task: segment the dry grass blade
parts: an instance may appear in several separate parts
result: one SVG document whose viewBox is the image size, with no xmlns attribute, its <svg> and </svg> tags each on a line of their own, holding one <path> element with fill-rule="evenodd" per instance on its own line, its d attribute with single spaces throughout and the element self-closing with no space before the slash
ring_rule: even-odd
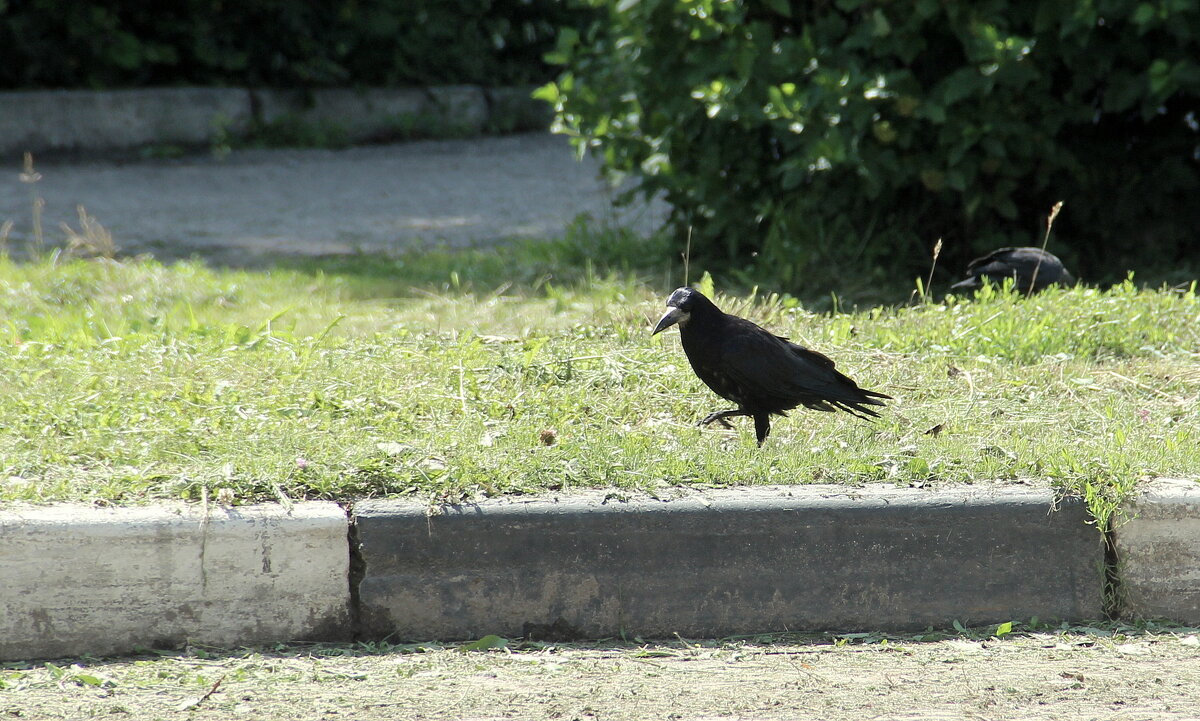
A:
<svg viewBox="0 0 1200 721">
<path fill-rule="evenodd" d="M 35 246 L 38 251 L 44 246 L 44 238 L 42 226 L 42 218 L 45 206 L 45 200 L 38 196 L 34 186 L 41 181 L 43 176 L 34 169 L 32 153 L 26 152 L 24 156 L 23 170 L 19 177 L 19 181 L 30 186 L 33 227 Z"/>
<path fill-rule="evenodd" d="M 690 260 L 692 237 L 693 228 L 689 225 L 685 248 L 683 255 L 683 266 L 684 274 L 683 285 L 686 286 L 689 284 Z"/>
<path fill-rule="evenodd" d="M 109 231 L 103 227 L 95 217 L 88 214 L 84 206 L 80 205 L 76 207 L 79 220 L 79 231 L 75 230 L 66 223 L 62 223 L 61 227 L 66 236 L 67 244 L 66 252 L 74 256 L 112 259 L 116 255 L 117 248 Z"/>
<path fill-rule="evenodd" d="M 181 704 L 177 708 L 178 711 L 182 711 L 197 708 L 211 697 L 220 687 L 226 677 L 223 675 L 214 682 L 208 690 L 201 696 L 197 698 L 189 700 Z"/>
<path fill-rule="evenodd" d="M 1054 204 L 1047 218 L 1043 240 L 1041 248 L 1044 252 L 1048 244 L 1048 240 L 1054 221 L 1058 216 L 1065 202 L 1060 200 Z M 1040 256 L 1032 274 L 1027 295 L 1031 295 L 1036 287 L 1036 283 L 1042 260 Z"/>
<path fill-rule="evenodd" d="M 12 220 L 7 220 L 2 224 L 0 224 L 0 257 L 7 256 L 8 252 L 8 239 L 13 228 L 14 224 Z"/>
<path fill-rule="evenodd" d="M 926 303 L 929 301 L 932 289 L 932 279 L 943 245 L 943 239 L 939 237 L 935 244 L 932 255 L 932 262 L 928 278 L 926 283 L 925 296 Z"/>
</svg>

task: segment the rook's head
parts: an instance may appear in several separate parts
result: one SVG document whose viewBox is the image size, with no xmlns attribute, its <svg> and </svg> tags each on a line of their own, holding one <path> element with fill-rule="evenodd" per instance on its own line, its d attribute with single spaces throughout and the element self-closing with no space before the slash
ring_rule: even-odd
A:
<svg viewBox="0 0 1200 721">
<path fill-rule="evenodd" d="M 662 316 L 653 329 L 652 335 L 656 334 L 675 324 L 685 325 L 694 311 L 701 306 L 712 305 L 703 295 L 694 289 L 687 287 L 681 287 L 672 292 L 667 301 L 667 310 Z"/>
</svg>

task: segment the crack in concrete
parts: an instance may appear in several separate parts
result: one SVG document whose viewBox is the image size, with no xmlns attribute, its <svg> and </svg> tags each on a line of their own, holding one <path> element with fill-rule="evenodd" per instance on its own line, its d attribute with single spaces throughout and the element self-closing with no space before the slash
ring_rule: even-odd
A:
<svg viewBox="0 0 1200 721">
<path fill-rule="evenodd" d="M 353 503 L 341 504 L 347 515 L 347 535 L 349 550 L 349 564 L 347 577 L 349 588 L 349 628 L 352 639 L 356 641 L 362 639 L 362 608 L 360 594 L 360 586 L 366 575 L 367 566 L 366 561 L 362 553 L 357 524 L 353 514 Z"/>
</svg>

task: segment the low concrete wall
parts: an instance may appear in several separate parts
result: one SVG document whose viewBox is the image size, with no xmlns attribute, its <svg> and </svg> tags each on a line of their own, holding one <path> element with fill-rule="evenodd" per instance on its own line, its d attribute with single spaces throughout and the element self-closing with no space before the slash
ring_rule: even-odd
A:
<svg viewBox="0 0 1200 721">
<path fill-rule="evenodd" d="M 0 153 L 10 156 L 24 152 L 100 150 L 128 149 L 153 144 L 202 145 L 212 143 L 222 125 L 235 134 L 244 133 L 250 126 L 252 115 L 247 91 L 227 88 L 162 88 L 116 91 L 33 91 L 0 93 Z"/>
<path fill-rule="evenodd" d="M 167 507 L 102 509 L 80 506 L 58 506 L 0 511 L 0 660 L 130 652 L 137 647 L 174 647 L 187 640 L 224 646 L 349 636 L 347 521 L 344 511 L 333 503 L 300 503 L 287 510 L 279 506 L 211 507 L 206 511 L 194 505 Z"/>
<path fill-rule="evenodd" d="M 364 634 L 407 639 L 468 639 L 491 633 L 514 636 L 542 629 L 594 638 L 618 635 L 711 637 L 784 630 L 904 630 L 1029 619 L 1081 620 L 1102 617 L 1102 536 L 1086 524 L 1086 510 L 1078 500 L 1056 502 L 1051 490 L 966 488 L 939 490 L 799 486 L 788 488 L 748 488 L 690 494 L 667 502 L 643 497 L 624 501 L 597 493 L 546 500 L 499 500 L 445 508 L 431 515 L 422 503 L 371 500 L 357 504 L 353 516 L 365 569 L 358 592 Z"/>
<path fill-rule="evenodd" d="M 336 129 L 346 140 L 357 142 L 415 134 L 428 137 L 459 137 L 491 130 L 501 131 L 546 130 L 552 117 L 548 105 L 528 97 L 534 88 L 483 88 L 476 86 L 447 86 L 418 89 L 324 89 L 309 91 L 233 88 L 158 88 L 106 91 L 24 91 L 0 93 L 0 156 L 18 157 L 22 152 L 112 152 L 157 145 L 202 146 L 246 136 L 255 126 L 288 120 L 325 129 Z"/>
<path fill-rule="evenodd" d="M 491 115 L 487 96 L 482 88 L 474 86 L 449 86 L 422 90 L 400 89 L 330 89 L 311 92 L 272 90 L 253 91 L 257 119 L 265 123 L 276 123 L 288 119 L 336 129 L 350 142 L 361 142 L 383 137 L 419 133 L 454 137 L 479 134 L 487 128 Z M 548 127 L 548 117 L 542 128 Z"/>
<path fill-rule="evenodd" d="M 1124 615 L 1131 618 L 1167 619 L 1191 625 L 1200 625 L 1200 483 L 1183 480 L 1160 480 L 1149 484 L 1125 504 L 1118 515 L 1113 533 L 1117 554 L 1117 574 L 1120 581 L 1121 606 Z"/>
</svg>

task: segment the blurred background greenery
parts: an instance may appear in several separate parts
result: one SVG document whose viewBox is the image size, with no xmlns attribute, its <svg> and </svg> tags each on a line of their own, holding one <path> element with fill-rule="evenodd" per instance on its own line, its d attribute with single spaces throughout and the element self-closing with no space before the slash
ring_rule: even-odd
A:
<svg viewBox="0 0 1200 721">
<path fill-rule="evenodd" d="M 106 88 L 193 84 L 314 88 L 331 86 L 534 85 L 556 111 L 555 128 L 601 158 L 606 172 L 633 180 L 631 192 L 665 196 L 674 210 L 669 225 L 674 254 L 689 241 L 693 258 L 726 285 L 763 285 L 812 296 L 832 291 L 867 300 L 880 285 L 906 286 L 929 273 L 934 243 L 944 242 L 934 282 L 950 280 L 971 257 L 1001 245 L 1041 245 L 1052 205 L 1065 202 L 1048 245 L 1078 276 L 1095 283 L 1119 282 L 1132 269 L 1140 280 L 1179 282 L 1195 277 L 1200 235 L 1200 6 L 1190 0 L 986 0 L 969 4 L 918 0 L 792 2 L 779 0 L 347 0 L 327 2 L 189 0 L 156 6 L 125 0 L 62 4 L 56 0 L 0 1 L 0 88 Z"/>
</svg>

